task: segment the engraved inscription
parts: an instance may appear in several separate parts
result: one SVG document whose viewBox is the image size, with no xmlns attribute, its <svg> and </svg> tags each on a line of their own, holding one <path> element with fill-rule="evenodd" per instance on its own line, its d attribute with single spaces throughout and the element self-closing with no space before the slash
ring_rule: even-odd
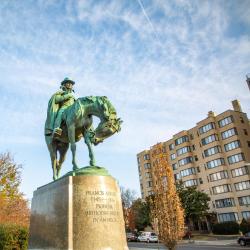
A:
<svg viewBox="0 0 250 250">
<path fill-rule="evenodd" d="M 106 223 L 113 222 L 117 222 L 119 217 L 120 217 L 119 209 L 118 205 L 116 201 L 116 192 L 113 192 L 101 190 L 88 190 L 86 191 L 85 192 L 85 197 L 87 202 L 91 204 L 92 209 L 84 211 L 84 215 L 91 218 L 93 222 L 93 223 L 108 222 Z"/>
</svg>

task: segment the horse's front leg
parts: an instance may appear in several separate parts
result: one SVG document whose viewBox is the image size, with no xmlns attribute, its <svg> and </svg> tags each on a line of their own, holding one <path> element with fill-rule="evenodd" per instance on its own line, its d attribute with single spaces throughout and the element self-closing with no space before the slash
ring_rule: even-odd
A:
<svg viewBox="0 0 250 250">
<path fill-rule="evenodd" d="M 53 173 L 53 180 L 54 180 L 58 179 L 57 170 L 57 162 L 56 155 L 56 151 L 54 151 L 51 147 L 50 154 L 52 167 Z"/>
<path fill-rule="evenodd" d="M 77 170 L 79 167 L 77 166 L 76 159 L 76 151 L 75 134 L 75 125 L 71 125 L 69 126 L 68 127 L 68 136 L 71 147 L 72 157 L 73 170 Z"/>
<path fill-rule="evenodd" d="M 65 161 L 65 157 L 68 149 L 69 148 L 69 144 L 67 143 L 63 144 L 58 148 L 58 149 L 60 156 L 59 160 L 57 162 L 57 175 L 59 178 L 60 174 L 61 167 L 64 161 Z"/>
<path fill-rule="evenodd" d="M 87 132 L 86 134 L 85 132 L 84 140 L 85 138 L 85 142 L 88 148 L 90 161 L 90 166 L 95 166 L 96 164 L 95 157 L 93 151 L 92 145 L 89 135 L 91 135 Z"/>
<path fill-rule="evenodd" d="M 55 143 L 52 142 L 52 138 L 48 136 L 45 137 L 47 146 L 50 154 L 51 162 L 53 173 L 53 180 L 56 180 L 58 178 L 57 173 L 57 159 L 56 155 L 57 157 L 56 151 L 57 153 L 56 149 L 57 150 Z"/>
</svg>

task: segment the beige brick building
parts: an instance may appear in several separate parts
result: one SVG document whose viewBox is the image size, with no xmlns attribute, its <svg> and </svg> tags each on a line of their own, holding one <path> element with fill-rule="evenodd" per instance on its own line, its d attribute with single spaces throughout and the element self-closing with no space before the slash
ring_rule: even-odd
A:
<svg viewBox="0 0 250 250">
<path fill-rule="evenodd" d="M 195 127 L 175 134 L 172 139 L 162 143 L 168 159 L 169 165 L 173 168 L 175 180 L 182 180 L 185 186 L 197 186 L 197 189 L 206 193 L 211 197 L 210 206 L 210 212 L 215 212 L 219 222 L 230 221 L 241 221 L 243 217 L 250 220 L 250 124 L 246 113 L 242 112 L 239 102 L 236 100 L 232 102 L 233 106 L 233 110 L 228 110 L 216 116 L 211 110 L 208 114 L 208 117 L 197 123 Z M 156 181 L 152 175 L 153 165 L 151 159 L 154 145 L 149 150 L 145 150 L 137 155 L 140 184 L 142 198 L 144 199 L 154 192 L 154 184 Z"/>
</svg>

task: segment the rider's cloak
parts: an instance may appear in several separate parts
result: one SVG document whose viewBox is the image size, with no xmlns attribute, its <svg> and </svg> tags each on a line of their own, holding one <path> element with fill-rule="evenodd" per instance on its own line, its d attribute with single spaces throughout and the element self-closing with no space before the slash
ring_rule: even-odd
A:
<svg viewBox="0 0 250 250">
<path fill-rule="evenodd" d="M 45 124 L 45 135 L 49 135 L 53 132 L 54 126 L 54 125 L 58 111 L 60 106 L 55 102 L 56 96 L 61 95 L 65 92 L 61 90 L 57 92 L 50 98 L 50 99 L 48 103 L 47 114 L 47 118 Z"/>
</svg>

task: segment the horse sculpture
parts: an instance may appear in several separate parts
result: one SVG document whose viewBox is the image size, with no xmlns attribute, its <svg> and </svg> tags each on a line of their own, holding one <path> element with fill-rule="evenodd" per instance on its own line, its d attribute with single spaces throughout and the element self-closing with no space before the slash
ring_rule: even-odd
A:
<svg viewBox="0 0 250 250">
<path fill-rule="evenodd" d="M 117 117 L 115 109 L 106 96 L 90 96 L 86 97 L 78 98 L 73 105 L 67 108 L 64 112 L 62 118 L 62 135 L 58 137 L 53 137 L 53 134 L 46 134 L 45 137 L 46 143 L 50 154 L 53 172 L 53 180 L 59 179 L 61 167 L 65 159 L 66 154 L 70 144 L 71 148 L 73 169 L 75 171 L 79 168 L 76 161 L 76 143 L 83 137 L 88 148 L 90 161 L 90 166 L 94 167 L 96 163 L 92 145 L 96 145 L 120 130 L 121 119 Z M 97 116 L 101 120 L 95 130 L 92 124 L 93 120 L 92 116 Z M 57 156 L 59 152 L 59 160 Z"/>
</svg>

